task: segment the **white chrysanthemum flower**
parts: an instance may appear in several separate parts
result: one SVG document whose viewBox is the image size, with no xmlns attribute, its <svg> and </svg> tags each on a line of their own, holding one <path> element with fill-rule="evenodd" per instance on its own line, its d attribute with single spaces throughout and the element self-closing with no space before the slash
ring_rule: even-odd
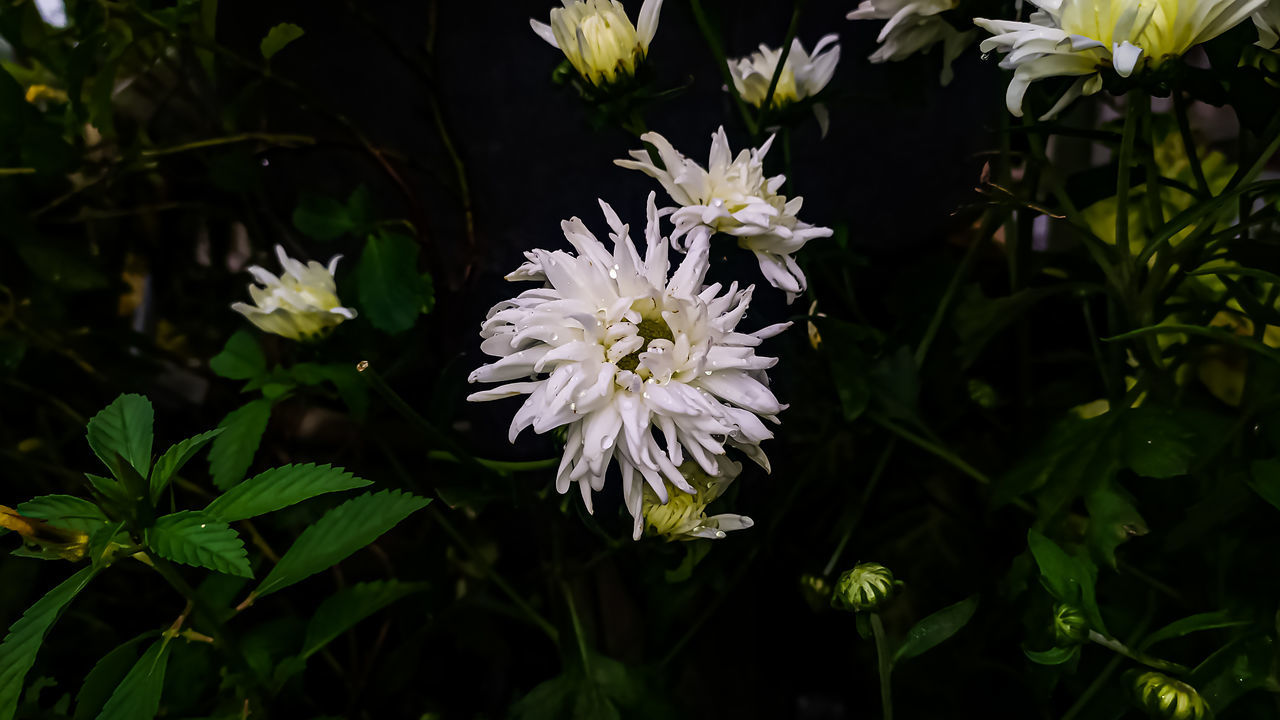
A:
<svg viewBox="0 0 1280 720">
<path fill-rule="evenodd" d="M 312 339 L 324 335 L 345 320 L 357 317 L 356 310 L 342 306 L 336 294 L 335 270 L 342 255 L 334 255 L 327 267 L 311 260 L 306 264 L 287 256 L 283 248 L 277 244 L 276 253 L 284 273 L 279 277 L 258 266 L 251 266 L 248 270 L 262 287 L 250 283 L 249 290 L 254 305 L 238 302 L 230 306 L 262 330 L 294 340 Z"/>
<path fill-rule="evenodd" d="M 1280 42 L 1280 0 L 1270 0 L 1256 12 L 1252 16 L 1259 33 L 1260 38 L 1256 45 L 1268 49 L 1275 48 Z"/>
<path fill-rule="evenodd" d="M 877 37 L 878 48 L 869 58 L 872 63 L 897 62 L 929 49 L 941 42 L 943 67 L 941 74 L 941 84 L 948 85 L 953 78 L 952 64 L 973 39 L 973 33 L 960 31 L 937 15 L 957 7 L 957 0 L 863 0 L 856 9 L 847 14 L 848 20 L 888 20 Z"/>
<path fill-rule="evenodd" d="M 715 475 L 708 475 L 697 463 L 687 462 L 679 468 L 697 492 L 692 494 L 676 490 L 670 492 L 665 504 L 651 488 L 644 487 L 642 502 L 643 528 L 651 534 L 670 540 L 723 539 L 729 531 L 751 528 L 754 524 L 750 517 L 734 514 L 707 516 L 705 507 L 722 495 L 741 472 L 742 465 L 719 455 L 719 469 Z M 633 536 L 638 539 L 642 529 L 638 516 Z"/>
<path fill-rule="evenodd" d="M 612 83 L 621 77 L 625 79 L 633 75 L 637 64 L 643 60 L 656 33 L 662 0 L 646 0 L 641 7 L 637 27 L 632 25 L 619 0 L 562 0 L 564 7 L 551 10 L 549 24 L 530 19 L 531 28 L 542 38 L 562 51 L 580 75 L 596 86 Z"/>
<path fill-rule="evenodd" d="M 781 107 L 814 96 L 828 84 L 839 61 L 840 51 L 837 34 L 828 34 L 819 40 L 811 55 L 805 50 L 799 39 L 794 39 L 771 100 L 771 107 Z M 744 100 L 757 108 L 763 105 L 781 53 L 781 48 L 775 49 L 761 44 L 758 51 L 749 56 L 729 61 L 728 66 L 736 89 Z"/>
<path fill-rule="evenodd" d="M 1079 77 L 1042 119 L 1053 117 L 1077 97 L 1097 93 L 1103 86 L 1102 70 L 1110 67 L 1123 77 L 1181 55 L 1194 46 L 1221 35 L 1260 9 L 1267 0 L 1030 0 L 1042 9 L 1032 14 L 1030 23 L 976 18 L 974 22 L 994 35 L 979 45 L 984 54 L 994 49 L 1007 54 L 999 65 L 1015 72 L 1006 94 L 1006 105 L 1014 115 L 1021 116 L 1024 96 L 1031 82 L 1047 77 Z"/>
<path fill-rule="evenodd" d="M 673 211 L 675 230 L 671 236 L 674 243 L 695 228 L 705 227 L 737 237 L 740 246 L 753 252 L 765 277 L 772 286 L 786 291 L 789 303 L 806 288 L 806 278 L 793 257 L 810 239 L 832 235 L 831 229 L 800 222 L 797 217 L 803 202 L 801 196 L 789 199 L 777 192 L 786 179 L 782 174 L 766 179 L 762 162 L 772 142 L 772 137 L 759 149 L 744 150 L 734 159 L 722 126 L 713 134 L 709 162 L 706 169 L 678 152 L 665 138 L 654 132 L 645 133 L 640 139 L 656 148 L 664 168 L 657 167 L 645 150 L 629 152 L 633 160 L 614 160 L 618 166 L 639 170 L 659 181 L 672 199 L 681 206 Z"/>
<path fill-rule="evenodd" d="M 555 485 L 562 494 L 576 481 L 589 511 L 592 491 L 602 489 L 608 467 L 615 460 L 621 471 L 626 506 L 634 518 L 642 517 L 641 500 L 645 483 L 665 502 L 668 482 L 686 493 L 697 492 L 678 469 L 688 458 L 709 474 L 718 474 L 726 445 L 737 447 L 768 470 L 768 460 L 758 444 L 773 436 L 760 419 L 773 421 L 784 407 L 768 388 L 764 371 L 777 361 L 753 354 L 760 342 L 783 331 L 790 323 L 773 325 L 747 335 L 734 330 L 748 307 L 753 288 L 702 286 L 709 264 L 709 230 L 692 233 L 688 255 L 669 279 L 668 240 L 662 237 L 653 193 L 649 197 L 645 256 L 639 256 L 625 226 L 607 203 L 600 202 L 611 231 L 612 255 L 577 217 L 561 224 L 576 252 L 534 250 L 508 279 L 541 281 L 545 284 L 494 306 L 481 330 L 483 351 L 500 359 L 473 372 L 468 380 L 508 383 L 467 397 L 471 402 L 529 395 L 509 426 L 512 442 L 526 426 L 541 434 L 565 426 L 566 444 Z"/>
</svg>

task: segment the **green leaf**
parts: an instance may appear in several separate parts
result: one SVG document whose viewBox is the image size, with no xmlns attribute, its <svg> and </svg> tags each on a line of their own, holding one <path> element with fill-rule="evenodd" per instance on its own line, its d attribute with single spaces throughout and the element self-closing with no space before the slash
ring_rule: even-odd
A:
<svg viewBox="0 0 1280 720">
<path fill-rule="evenodd" d="M 1059 601 L 1079 607 L 1083 610 L 1092 627 L 1104 635 L 1108 635 L 1097 604 L 1095 586 L 1098 567 L 1086 556 L 1070 555 L 1055 543 L 1034 529 L 1029 529 L 1028 534 L 1028 544 L 1040 570 L 1042 583 L 1052 596 Z"/>
<path fill-rule="evenodd" d="M 347 234 L 364 235 L 374 226 L 374 211 L 372 203 L 372 196 L 367 187 L 361 185 L 355 189 L 344 204 L 333 198 L 302 192 L 292 218 L 294 226 L 301 232 L 309 237 L 324 241 L 332 240 Z"/>
<path fill-rule="evenodd" d="M 262 597 L 287 587 L 340 562 L 358 550 L 370 544 L 410 515 L 426 506 L 431 500 L 398 491 L 385 491 L 378 493 L 359 496 L 331 510 L 304 531 L 253 593 L 253 597 Z"/>
<path fill-rule="evenodd" d="M 1259 460 L 1252 463 L 1248 484 L 1259 496 L 1277 508 L 1280 508 L 1280 457 L 1268 460 Z"/>
<path fill-rule="evenodd" d="M 872 394 L 884 408 L 886 413 L 892 418 L 909 419 L 916 417 L 916 408 L 919 391 L 918 369 L 912 354 L 908 348 L 904 346 L 891 353 L 879 358 L 870 371 L 870 377 Z"/>
<path fill-rule="evenodd" d="M 1141 476 L 1155 478 L 1169 478 L 1187 474 L 1193 455 L 1193 450 L 1189 443 L 1195 432 L 1183 424 L 1170 412 L 1157 407 L 1144 406 L 1127 410 L 1122 414 L 1121 431 L 1121 448 L 1124 463 Z"/>
<path fill-rule="evenodd" d="M 1080 645 L 1073 645 L 1068 647 L 1057 647 L 1043 651 L 1023 650 L 1024 654 L 1035 663 L 1048 666 L 1060 665 L 1075 659 L 1080 653 Z"/>
<path fill-rule="evenodd" d="M 356 477 L 346 470 L 325 465 L 304 464 L 284 466 L 268 470 L 233 488 L 211 502 L 204 512 L 228 522 L 243 520 L 279 510 L 323 494 L 353 489 L 370 485 L 370 481 Z"/>
<path fill-rule="evenodd" d="M 117 454 L 142 476 L 146 477 L 150 469 L 154 412 L 150 401 L 140 395 L 126 394 L 119 397 L 89 421 L 87 429 L 87 439 L 94 452 L 119 479 L 120 473 L 117 464 Z"/>
<path fill-rule="evenodd" d="M 76 707 L 73 720 L 92 720 L 96 718 L 113 692 L 137 662 L 139 654 L 137 647 L 140 643 L 156 636 L 157 632 L 149 632 L 132 639 L 115 648 L 97 662 L 87 675 L 76 697 Z"/>
<path fill-rule="evenodd" d="M 271 28 L 260 44 L 260 49 L 264 59 L 269 60 L 289 44 L 305 35 L 305 31 L 300 27 L 291 23 L 282 23 Z"/>
<path fill-rule="evenodd" d="M 361 311 L 366 313 L 373 325 L 384 332 L 394 334 L 410 329 L 424 308 L 426 289 L 423 280 L 417 269 L 419 248 L 411 238 L 398 234 L 384 233 L 370 236 L 356 269 Z"/>
<path fill-rule="evenodd" d="M 183 511 L 158 518 L 153 526 L 146 531 L 147 545 L 160 556 L 172 561 L 192 566 L 206 568 L 231 575 L 252 578 L 252 572 L 244 545 L 238 534 L 225 523 L 214 517 L 198 511 Z"/>
<path fill-rule="evenodd" d="M 208 443 L 224 432 L 224 428 L 218 428 L 182 441 L 172 446 L 157 460 L 152 469 L 149 483 L 152 501 L 158 501 L 162 493 L 177 472 L 198 452 Z"/>
<path fill-rule="evenodd" d="M 209 366 L 214 373 L 222 377 L 235 380 L 247 380 L 257 377 L 266 371 L 266 360 L 253 333 L 243 329 L 235 332 L 227 341 L 222 351 L 210 359 Z"/>
<path fill-rule="evenodd" d="M 1268 684 L 1274 655 L 1274 641 L 1264 634 L 1251 634 L 1239 638 L 1220 649 L 1195 668 L 1185 680 L 1196 688 L 1215 714 L 1219 714 L 1243 694 Z"/>
<path fill-rule="evenodd" d="M 866 409 L 871 397 L 869 360 L 858 345 L 868 338 L 869 332 L 863 327 L 842 321 L 828 318 L 813 318 L 814 325 L 819 329 L 821 338 L 820 348 L 826 355 L 833 383 L 840 401 L 845 421 L 852 422 L 858 419 Z"/>
<path fill-rule="evenodd" d="M 86 556 L 96 570 L 105 569 L 114 559 L 111 543 L 117 541 L 122 544 L 131 544 L 127 535 L 120 537 L 125 527 L 125 522 L 121 521 L 114 524 L 104 524 L 90 534 L 86 548 Z"/>
<path fill-rule="evenodd" d="M 892 661 L 894 665 L 924 653 L 948 639 L 966 625 L 976 611 L 979 601 L 979 595 L 974 595 L 966 599 L 933 613 L 915 624 L 908 632 L 902 644 L 897 650 Z"/>
<path fill-rule="evenodd" d="M 110 521 L 94 502 L 67 495 L 47 495 L 32 499 L 17 506 L 16 511 L 23 516 L 46 521 L 50 525 L 58 528 L 90 534 Z"/>
<path fill-rule="evenodd" d="M 223 432 L 213 442 L 209 452 L 210 472 L 214 483 L 218 488 L 226 490 L 240 483 L 251 465 L 269 421 L 272 407 L 272 400 L 260 399 L 251 402 L 229 413 L 218 426 Z"/>
<path fill-rule="evenodd" d="M 85 476 L 92 488 L 98 492 L 107 501 L 118 505 L 122 504 L 128 499 L 122 486 L 115 480 L 85 472 Z"/>
<path fill-rule="evenodd" d="M 389 580 L 358 584 L 341 590 L 324 601 L 317 610 L 308 626 L 301 656 L 308 658 L 361 621 L 396 601 L 411 594 L 423 591 L 427 588 L 426 583 L 408 583 Z"/>
<path fill-rule="evenodd" d="M 1239 627 L 1250 625 L 1250 621 L 1233 619 L 1227 610 L 1197 614 L 1176 621 L 1154 632 L 1143 639 L 1138 648 L 1142 652 L 1159 642 L 1170 639 L 1181 637 L 1191 633 L 1206 630 Z"/>
<path fill-rule="evenodd" d="M 1090 516 L 1086 539 L 1091 549 L 1099 559 L 1113 569 L 1117 566 L 1115 551 L 1118 546 L 1134 537 L 1145 535 L 1150 532 L 1144 520 L 1133 505 L 1133 498 L 1111 479 L 1085 494 L 1085 506 Z"/>
<path fill-rule="evenodd" d="M 25 676 L 33 664 L 45 637 L 64 609 L 88 583 L 96 573 L 92 567 L 87 566 L 50 591 L 28 608 L 24 614 L 10 627 L 9 632 L 0 646 L 0 720 L 13 720 Z"/>
<path fill-rule="evenodd" d="M 152 720 L 159 710 L 171 645 L 169 638 L 160 638 L 141 656 L 111 695 L 98 716 L 98 720 Z"/>
</svg>

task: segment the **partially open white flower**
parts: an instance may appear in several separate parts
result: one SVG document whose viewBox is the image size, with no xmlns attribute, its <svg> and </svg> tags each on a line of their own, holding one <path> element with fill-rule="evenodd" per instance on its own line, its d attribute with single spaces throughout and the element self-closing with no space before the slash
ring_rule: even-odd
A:
<svg viewBox="0 0 1280 720">
<path fill-rule="evenodd" d="M 624 225 L 607 203 L 601 202 L 614 246 L 612 255 L 577 217 L 561 224 L 576 253 L 536 249 L 525 254 L 529 261 L 507 277 L 514 281 L 541 281 L 543 285 L 493 307 L 481 330 L 483 351 L 500 359 L 473 372 L 469 381 L 508 383 L 467 397 L 477 402 L 528 394 L 509 428 L 512 442 L 526 426 L 541 434 L 565 426 L 566 445 L 555 483 L 562 494 L 576 481 L 589 511 L 592 491 L 602 489 L 610 463 L 618 462 L 626 505 L 633 518 L 641 518 L 642 488 L 647 484 L 662 502 L 668 499 L 667 483 L 689 494 L 697 491 L 678 469 L 688 458 L 710 475 L 718 475 L 726 445 L 736 447 L 767 469 L 769 463 L 759 444 L 772 436 L 760 418 L 774 422 L 784 407 L 768 388 L 765 372 L 777 360 L 754 355 L 761 340 L 778 334 L 791 323 L 773 325 L 749 334 L 734 331 L 748 307 L 753 288 L 702 286 L 709 264 L 709 230 L 691 233 L 688 255 L 669 278 L 669 241 L 661 235 L 653 193 L 649 196 L 645 254 L 641 258 Z"/>
<path fill-rule="evenodd" d="M 347 319 L 354 319 L 357 314 L 354 309 L 343 307 L 336 293 L 335 272 L 342 255 L 335 255 L 326 267 L 315 261 L 310 261 L 306 264 L 287 256 L 283 248 L 277 244 L 276 253 L 284 273 L 279 277 L 258 266 L 251 266 L 248 270 L 262 287 L 250 283 L 249 290 L 254 305 L 238 302 L 231 305 L 232 309 L 242 314 L 261 330 L 295 340 L 313 339 L 322 336 Z"/>
<path fill-rule="evenodd" d="M 846 15 L 849 20 L 888 20 L 877 37 L 878 49 L 868 58 L 874 63 L 904 60 L 920 52 L 924 52 L 941 42 L 943 67 L 940 82 L 946 86 L 953 78 L 952 63 L 973 40 L 973 33 L 959 31 L 937 15 L 956 7 L 958 0 L 863 0 L 856 9 Z"/>
<path fill-rule="evenodd" d="M 665 168 L 658 168 L 645 150 L 630 151 L 631 160 L 614 160 L 618 166 L 639 170 L 658 180 L 679 208 L 674 209 L 672 218 L 675 226 L 671 241 L 675 242 L 696 228 L 705 227 L 737 237 L 740 246 L 753 252 L 766 279 L 775 287 L 785 291 L 790 303 L 806 286 L 806 278 L 793 257 L 810 239 L 832 235 L 832 229 L 807 224 L 796 218 L 803 202 L 801 196 L 789 199 L 777 192 L 786 179 L 784 175 L 765 178 L 763 160 L 772 142 L 772 137 L 759 149 L 744 150 L 734 159 L 722 126 L 713 134 L 709 162 L 706 169 L 678 152 L 663 136 L 653 132 L 645 133 L 640 139 L 655 146 Z"/>
<path fill-rule="evenodd" d="M 550 10 L 550 25 L 531 19 L 530 23 L 533 30 L 547 42 L 561 50 L 579 74 L 593 84 L 600 86 L 633 76 L 637 65 L 645 58 L 657 28 L 662 0 L 646 0 L 641 7 L 637 27 L 632 24 L 619 0 L 562 0 L 564 7 Z"/>
<path fill-rule="evenodd" d="M 1260 38 L 1256 45 L 1268 49 L 1275 48 L 1280 42 L 1280 0 L 1270 0 L 1252 16 L 1254 22 L 1258 29 Z"/>
<path fill-rule="evenodd" d="M 1079 77 L 1042 119 L 1052 118 L 1078 96 L 1095 94 L 1104 86 L 1101 71 L 1112 67 L 1122 78 L 1160 64 L 1231 29 L 1261 8 L 1267 0 L 1048 0 L 1030 0 L 1042 9 L 1032 14 L 1030 23 L 976 18 L 974 22 L 994 35 L 979 45 L 984 53 L 995 49 L 1007 54 L 999 66 L 1015 71 L 1006 94 L 1006 105 L 1015 116 L 1022 116 L 1023 99 L 1031 82 L 1048 77 Z"/>
<path fill-rule="evenodd" d="M 816 95 L 828 84 L 839 60 L 840 52 L 837 35 L 829 34 L 819 40 L 811 56 L 805 49 L 799 39 L 793 39 L 790 52 L 784 65 L 770 103 L 772 107 L 781 107 Z M 729 61 L 728 65 L 736 90 L 745 101 L 760 108 L 765 102 L 769 86 L 781 55 L 781 48 L 774 49 L 761 44 L 758 51 L 749 56 Z"/>
<path fill-rule="evenodd" d="M 722 495 L 741 472 L 742 466 L 720 455 L 718 474 L 710 475 L 695 463 L 687 462 L 679 468 L 697 492 L 692 495 L 677 489 L 669 491 L 669 497 L 665 504 L 651 488 L 644 487 L 642 505 L 643 529 L 652 534 L 670 540 L 723 539 L 729 531 L 750 528 L 755 524 L 750 517 L 734 514 L 706 515 L 706 507 Z M 642 529 L 638 516 L 633 536 L 638 539 Z"/>
</svg>

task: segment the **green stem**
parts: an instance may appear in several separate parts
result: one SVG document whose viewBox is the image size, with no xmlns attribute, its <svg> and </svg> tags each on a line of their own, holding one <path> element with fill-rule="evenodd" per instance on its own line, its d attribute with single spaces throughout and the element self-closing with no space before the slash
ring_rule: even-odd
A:
<svg viewBox="0 0 1280 720">
<path fill-rule="evenodd" d="M 0 176 L 20 175 L 35 174 L 36 172 L 35 168 L 21 167 L 4 167 L 0 169 Z"/>
<path fill-rule="evenodd" d="M 463 549 L 485 576 L 489 580 L 496 586 L 518 607 L 527 614 L 531 621 L 543 631 L 555 644 L 559 645 L 559 631 L 520 596 L 489 564 L 435 506 L 431 505 L 427 510 L 457 545 Z"/>
<path fill-rule="evenodd" d="M 976 256 L 978 248 L 996 231 L 1002 220 L 994 210 L 986 219 L 978 235 L 970 245 L 950 281 L 915 352 L 915 361 L 917 368 L 923 367 L 932 343 L 948 313 L 951 303 L 963 280 L 968 276 L 969 270 Z"/>
<path fill-rule="evenodd" d="M 503 475 L 507 475 L 512 473 L 533 471 L 557 467 L 560 462 L 559 458 L 530 461 L 500 461 L 477 457 L 473 457 L 474 461 L 484 467 Z M 439 461 L 463 464 L 467 462 L 450 452 L 442 450 L 430 450 L 427 455 L 428 459 Z"/>
<path fill-rule="evenodd" d="M 1132 256 L 1130 251 L 1129 224 L 1129 216 L 1128 212 L 1132 164 L 1135 141 L 1140 118 L 1143 113 L 1141 108 L 1148 105 L 1149 101 L 1144 94 L 1140 99 L 1135 94 L 1131 94 L 1126 108 L 1121 145 L 1119 152 L 1116 191 L 1117 210 L 1115 231 L 1116 239 L 1116 246 L 1121 254 L 1121 260 L 1127 266 L 1132 264 Z"/>
<path fill-rule="evenodd" d="M 1061 720 L 1072 720 L 1084 710 L 1092 699 L 1106 684 L 1108 680 L 1120 665 L 1124 658 L 1118 654 L 1112 658 L 1062 717 Z M 1137 625 L 1130 637 L 1130 643 L 1137 643 L 1143 636 L 1152 619 L 1152 608 L 1149 606 L 1147 611 Z"/>
<path fill-rule="evenodd" d="M 775 67 L 761 108 L 757 127 L 764 127 L 766 116 L 770 109 L 775 92 L 791 50 L 791 46 L 798 32 L 798 23 L 805 0 L 796 0 L 788 29 Z"/>
<path fill-rule="evenodd" d="M 734 100 L 749 134 L 754 138 L 758 132 L 758 127 L 749 110 L 747 105 L 738 92 L 729 67 L 728 60 L 711 24 L 707 17 L 700 0 L 690 0 L 691 8 L 697 25 L 718 65 L 723 81 Z"/>
<path fill-rule="evenodd" d="M 887 418 L 877 413 L 868 413 L 868 417 L 885 429 L 953 466 L 958 470 L 983 484 L 991 484 L 990 478 L 967 463 L 948 449 L 923 438 L 897 425 Z"/>
<path fill-rule="evenodd" d="M 143 157 L 157 157 L 224 145 L 255 141 L 260 141 L 282 146 L 286 146 L 300 144 L 313 145 L 317 143 L 316 138 L 310 136 L 294 134 L 278 134 L 254 132 L 247 132 L 234 135 L 207 139 L 164 148 L 143 151 L 139 154 Z"/>
<path fill-rule="evenodd" d="M 1142 131 L 1145 141 L 1142 148 L 1142 160 L 1146 176 L 1144 197 L 1146 201 L 1146 227 L 1148 239 L 1154 238 L 1157 229 L 1164 224 L 1163 207 L 1161 194 L 1160 171 L 1155 158 L 1154 135 L 1152 127 L 1152 115 L 1148 103 L 1139 103 L 1138 107 L 1142 109 Z"/>
<path fill-rule="evenodd" d="M 876 646 L 882 706 L 882 716 L 884 720 L 892 720 L 893 714 L 891 691 L 891 683 L 892 661 L 889 654 L 889 646 L 880 615 L 876 612 L 870 612 L 869 618 Z"/>
<path fill-rule="evenodd" d="M 1137 662 L 1162 671 L 1177 674 L 1186 674 L 1191 670 L 1180 664 L 1152 657 L 1140 651 L 1134 650 L 1118 640 L 1107 637 L 1090 629 L 1089 639 L 1093 642 Z"/>
<path fill-rule="evenodd" d="M 896 446 L 897 438 L 891 438 L 876 464 L 864 490 L 862 496 L 851 520 L 823 570 L 823 577 L 830 577 L 839 558 L 865 513 L 866 509 Z"/>
<path fill-rule="evenodd" d="M 1185 153 L 1192 171 L 1197 187 L 1202 196 L 1207 197 L 1212 194 L 1203 170 L 1190 124 L 1188 110 L 1187 99 L 1180 90 L 1174 90 L 1173 95 L 1175 114 Z"/>
<path fill-rule="evenodd" d="M 562 580 L 561 586 L 570 616 L 584 670 L 587 677 L 591 677 L 591 666 L 589 654 L 584 634 L 574 600 L 572 591 L 567 582 Z"/>
</svg>

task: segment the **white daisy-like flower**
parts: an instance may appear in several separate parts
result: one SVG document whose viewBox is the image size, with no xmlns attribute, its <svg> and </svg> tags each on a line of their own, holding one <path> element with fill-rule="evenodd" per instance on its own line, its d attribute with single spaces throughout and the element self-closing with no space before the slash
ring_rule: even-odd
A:
<svg viewBox="0 0 1280 720">
<path fill-rule="evenodd" d="M 781 107 L 814 96 L 829 83 L 840 57 L 837 34 L 828 34 L 820 39 L 811 54 L 806 51 L 799 39 L 793 39 L 790 52 L 784 65 L 770 103 L 774 107 Z M 758 51 L 746 57 L 730 60 L 728 65 L 736 89 L 744 100 L 756 107 L 761 107 L 765 102 L 769 86 L 781 55 L 781 48 L 773 49 L 761 43 Z"/>
<path fill-rule="evenodd" d="M 673 212 L 674 231 L 671 237 L 674 243 L 696 228 L 705 227 L 737 237 L 740 246 L 753 252 L 764 275 L 771 285 L 786 292 L 789 303 L 806 288 L 806 278 L 793 257 L 810 239 L 832 236 L 832 229 L 803 223 L 797 217 L 803 202 L 801 196 L 789 199 L 777 193 L 786 176 L 765 177 L 763 160 L 773 140 L 771 136 L 760 149 L 742 150 L 736 158 L 732 156 L 725 131 L 722 126 L 713 134 L 708 167 L 704 168 L 680 153 L 662 136 L 653 132 L 645 133 L 640 139 L 656 148 L 664 168 L 657 167 L 645 150 L 630 151 L 631 160 L 614 160 L 618 166 L 639 170 L 658 180 L 678 207 Z"/>
<path fill-rule="evenodd" d="M 313 339 L 322 336 L 347 319 L 353 319 L 358 315 L 355 309 L 343 307 L 336 293 L 335 271 L 342 255 L 335 255 L 326 266 L 312 260 L 305 264 L 287 256 L 283 248 L 277 244 L 275 249 L 284 273 L 278 277 L 258 265 L 247 269 L 262 287 L 250 283 L 249 292 L 254 305 L 238 302 L 231 305 L 232 309 L 240 313 L 261 330 L 295 340 Z"/>
<path fill-rule="evenodd" d="M 750 517 L 734 514 L 706 515 L 706 507 L 722 495 L 741 472 L 742 465 L 719 455 L 719 472 L 709 476 L 697 463 L 687 462 L 679 468 L 697 492 L 692 494 L 676 490 L 670 491 L 668 500 L 664 503 L 651 488 L 645 486 L 642 499 L 643 530 L 668 540 L 723 539 L 727 532 L 753 527 L 754 523 Z M 638 517 L 633 536 L 638 540 L 642 527 Z"/>
<path fill-rule="evenodd" d="M 626 505 L 633 518 L 642 518 L 642 490 L 646 485 L 664 502 L 669 499 L 667 483 L 690 495 L 698 492 L 679 469 L 689 459 L 710 475 L 717 475 L 727 446 L 736 447 L 768 470 L 768 461 L 759 444 L 773 435 L 760 419 L 777 422 L 776 415 L 785 408 L 768 388 L 765 372 L 777 360 L 756 356 L 753 348 L 791 325 L 783 322 L 746 335 L 735 330 L 747 309 L 753 289 L 702 284 L 709 267 L 709 230 L 691 233 L 688 255 L 669 278 L 669 241 L 661 235 L 654 195 L 649 195 L 645 254 L 641 258 L 625 226 L 607 203 L 600 203 L 611 231 L 612 253 L 576 217 L 561 225 L 575 252 L 536 250 L 525 253 L 528 260 L 507 279 L 541 281 L 543 285 L 493 307 L 481 329 L 483 351 L 500 359 L 473 372 L 468 380 L 507 383 L 469 396 L 470 402 L 529 395 L 511 422 L 509 437 L 512 441 L 528 426 L 539 434 L 566 427 L 566 446 L 555 484 L 562 494 L 576 481 L 588 510 L 592 509 L 591 492 L 602 488 L 611 462 L 620 467 Z"/>
<path fill-rule="evenodd" d="M 999 66 L 1015 71 L 1006 94 L 1006 104 L 1013 115 L 1022 116 L 1023 99 L 1031 82 L 1048 77 L 1079 77 L 1042 119 L 1052 118 L 1077 97 L 1094 94 L 1103 87 L 1102 71 L 1110 67 L 1123 78 L 1160 64 L 1231 29 L 1263 7 L 1267 0 L 1030 0 L 1041 9 L 1031 15 L 1030 22 L 978 19 L 973 22 L 994 35 L 979 45 L 984 53 L 996 50 L 1007 54 Z"/>
<path fill-rule="evenodd" d="M 645 58 L 657 29 L 662 0 L 645 0 L 640 9 L 637 29 L 626 15 L 623 5 L 617 0 L 562 0 L 564 7 L 551 9 L 550 24 L 531 19 L 530 24 L 535 33 L 562 52 L 581 76 L 598 87 L 634 75 L 637 64 Z"/>
<path fill-rule="evenodd" d="M 856 9 L 847 14 L 848 20 L 888 20 L 877 37 L 878 47 L 869 58 L 872 63 L 897 62 L 928 50 L 938 43 L 942 43 L 943 68 L 941 74 L 941 84 L 948 85 L 953 78 L 952 64 L 972 41 L 974 33 L 959 31 L 938 15 L 957 6 L 957 0 L 863 0 Z"/>
<path fill-rule="evenodd" d="M 1280 0 L 1270 0 L 1251 16 L 1258 29 L 1260 38 L 1256 45 L 1268 49 L 1275 48 L 1280 42 Z"/>
</svg>

